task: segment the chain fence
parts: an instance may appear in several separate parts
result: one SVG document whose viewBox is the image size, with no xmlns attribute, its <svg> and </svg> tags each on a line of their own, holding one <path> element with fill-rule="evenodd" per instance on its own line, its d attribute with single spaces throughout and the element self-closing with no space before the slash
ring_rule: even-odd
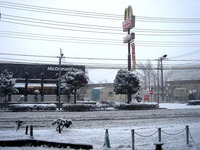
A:
<svg viewBox="0 0 200 150">
<path fill-rule="evenodd" d="M 186 145 L 190 146 L 188 145 L 190 145 L 189 141 L 192 141 L 196 146 L 196 142 L 195 142 L 189 129 L 189 126 L 186 126 L 183 130 L 173 133 L 167 132 L 161 129 L 162 128 L 157 128 L 159 129 L 151 134 L 147 135 L 140 134 L 142 133 L 135 132 L 135 130 L 133 130 L 131 131 L 132 135 L 132 150 L 136 150 L 135 147 L 135 138 L 136 136 L 144 138 L 151 138 L 156 134 L 158 134 L 158 142 L 155 142 L 154 145 L 155 145 L 157 150 L 161 150 L 163 145 L 166 143 L 163 143 L 162 138 L 162 133 L 168 136 L 175 136 L 179 135 L 180 136 L 181 134 L 181 137 L 184 133 L 185 132 Z M 181 138 L 183 138 L 182 136 Z"/>
</svg>

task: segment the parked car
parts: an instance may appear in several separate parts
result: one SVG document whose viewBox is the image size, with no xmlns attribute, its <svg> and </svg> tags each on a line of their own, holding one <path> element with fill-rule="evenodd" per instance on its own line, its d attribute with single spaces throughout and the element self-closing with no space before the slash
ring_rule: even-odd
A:
<svg viewBox="0 0 200 150">
<path fill-rule="evenodd" d="M 104 100 L 99 102 L 98 101 L 97 106 L 100 108 L 108 108 L 110 106 L 108 101 Z"/>
</svg>

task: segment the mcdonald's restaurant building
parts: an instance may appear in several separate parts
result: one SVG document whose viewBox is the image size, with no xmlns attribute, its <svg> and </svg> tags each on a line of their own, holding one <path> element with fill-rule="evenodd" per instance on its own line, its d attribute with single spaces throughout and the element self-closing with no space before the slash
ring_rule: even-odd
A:
<svg viewBox="0 0 200 150">
<path fill-rule="evenodd" d="M 36 89 L 38 92 L 39 90 L 38 101 L 43 101 L 48 102 L 57 100 L 58 92 L 58 79 L 57 81 L 59 74 L 59 65 L 49 64 L 20 64 L 12 63 L 14 64 L 8 63 L 1 63 L 0 66 L 0 72 L 4 71 L 6 69 L 10 72 L 14 73 L 13 74 L 13 78 L 17 80 L 16 81 L 15 87 L 19 90 L 19 93 L 11 95 L 8 96 L 8 100 L 14 102 L 19 101 L 23 96 L 23 101 L 32 102 L 34 102 L 34 97 Z M 61 65 L 60 70 L 61 68 L 61 75 L 65 74 L 66 69 L 70 68 L 74 68 L 82 70 L 85 72 L 85 66 L 73 65 Z M 66 95 L 61 95 L 61 101 L 66 101 Z"/>
</svg>

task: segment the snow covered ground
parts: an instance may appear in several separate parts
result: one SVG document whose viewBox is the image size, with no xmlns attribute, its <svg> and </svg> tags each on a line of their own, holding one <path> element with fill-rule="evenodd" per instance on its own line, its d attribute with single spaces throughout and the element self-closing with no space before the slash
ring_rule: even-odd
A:
<svg viewBox="0 0 200 150">
<path fill-rule="evenodd" d="M 105 130 L 108 129 L 109 133 L 109 139 L 111 147 L 111 150 L 132 150 L 131 130 L 134 129 L 135 133 L 135 150 L 151 150 L 155 149 L 154 143 L 158 141 L 158 128 L 162 128 L 162 142 L 164 142 L 163 150 L 200 150 L 200 116 L 198 112 L 200 112 L 200 106 L 189 106 L 185 104 L 180 104 L 160 103 L 160 108 L 170 109 L 172 113 L 176 109 L 180 109 L 184 112 L 187 108 L 189 113 L 190 112 L 196 116 L 192 117 L 188 116 L 176 117 L 163 117 L 159 118 L 160 114 L 166 109 L 161 109 L 154 112 L 153 111 L 153 115 L 156 115 L 159 110 L 158 118 L 151 119 L 147 118 L 141 119 L 138 118 L 134 119 L 110 120 L 96 120 L 89 122 L 91 125 L 90 127 L 86 122 L 88 121 L 76 121 L 72 127 L 67 129 L 65 127 L 61 134 L 55 131 L 55 127 L 39 127 L 34 128 L 34 138 L 36 139 L 54 141 L 72 143 L 76 143 L 89 144 L 93 145 L 94 149 L 95 150 L 109 149 L 102 146 L 105 141 Z M 29 135 L 25 135 L 25 131 L 22 127 L 17 133 L 14 128 L 1 128 L 0 133 L 0 140 L 13 139 L 25 139 L 30 138 Z M 0 147 L 0 150 L 23 150 L 27 149 L 27 147 Z M 45 150 L 50 149 L 55 150 L 59 150 L 58 148 L 36 147 L 29 147 L 28 150 Z M 187 124 L 190 130 L 190 134 L 189 145 L 186 144 L 186 132 L 185 130 Z M 144 111 L 137 111 L 134 113 L 142 114 Z M 149 114 L 152 110 L 144 112 Z M 117 114 L 117 111 L 112 112 Z"/>
</svg>

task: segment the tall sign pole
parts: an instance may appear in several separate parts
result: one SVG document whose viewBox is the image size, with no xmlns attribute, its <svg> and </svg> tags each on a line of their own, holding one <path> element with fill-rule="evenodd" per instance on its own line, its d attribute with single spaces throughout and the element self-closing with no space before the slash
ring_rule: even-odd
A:
<svg viewBox="0 0 200 150">
<path fill-rule="evenodd" d="M 135 39 L 135 33 L 130 33 L 130 31 L 134 26 L 135 28 L 135 16 L 133 14 L 132 8 L 129 4 L 128 8 L 125 9 L 124 16 L 124 22 L 122 24 L 123 28 L 123 32 L 127 32 L 128 33 L 126 37 L 124 37 L 123 41 L 124 43 L 128 43 L 128 71 L 131 71 L 131 53 L 130 51 L 131 47 L 131 43 L 130 45 L 131 40 Z M 128 103 L 132 102 L 131 101 L 131 92 L 130 94 L 129 89 L 127 95 Z"/>
</svg>

